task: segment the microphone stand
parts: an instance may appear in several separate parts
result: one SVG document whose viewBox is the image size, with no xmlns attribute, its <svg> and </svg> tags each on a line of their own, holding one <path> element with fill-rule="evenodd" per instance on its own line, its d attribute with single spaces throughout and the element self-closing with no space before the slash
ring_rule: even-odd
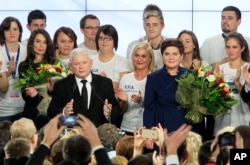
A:
<svg viewBox="0 0 250 165">
<path fill-rule="evenodd" d="M 111 110 L 109 106 L 105 104 L 105 102 L 96 92 L 95 88 L 92 84 L 91 82 L 91 86 L 92 88 L 94 93 L 101 102 L 109 109 L 109 113 L 107 119 L 109 123 L 110 125 L 111 123 Z"/>
</svg>

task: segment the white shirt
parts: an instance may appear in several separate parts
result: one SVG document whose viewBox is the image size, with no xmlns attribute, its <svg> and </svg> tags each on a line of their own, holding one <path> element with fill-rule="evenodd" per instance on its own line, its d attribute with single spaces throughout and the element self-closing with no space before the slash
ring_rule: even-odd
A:
<svg viewBox="0 0 250 165">
<path fill-rule="evenodd" d="M 210 37 L 210 38 L 205 39 L 205 40 L 202 45 L 200 49 L 200 52 L 202 59 L 206 61 L 210 64 L 212 64 L 220 61 L 224 58 L 228 56 L 227 55 L 225 48 L 225 42 L 223 36 L 222 38 L 222 34 L 218 34 L 218 35 Z M 244 37 L 250 47 L 250 38 L 244 36 Z"/>
<path fill-rule="evenodd" d="M 84 48 L 87 53 L 91 56 L 93 56 L 97 55 L 98 51 L 97 50 L 93 50 L 88 48 L 83 44 L 85 43 L 82 43 L 77 46 L 80 48 Z"/>
<path fill-rule="evenodd" d="M 99 73 L 103 71 L 106 73 L 107 77 L 111 79 L 114 82 L 119 82 L 120 80 L 120 73 L 123 72 L 129 72 L 130 70 L 129 64 L 128 60 L 124 57 L 120 56 L 116 54 L 113 57 L 113 58 L 106 62 L 101 62 L 99 59 L 99 54 L 96 56 L 92 56 L 93 61 L 92 72 L 92 73 L 97 74 L 101 74 Z"/>
<path fill-rule="evenodd" d="M 16 89 L 14 86 L 14 82 L 19 78 L 18 71 L 18 66 L 20 63 L 20 62 L 24 61 L 27 55 L 27 47 L 19 43 L 20 49 L 20 51 L 17 65 L 15 73 L 15 78 L 13 74 L 8 77 L 9 85 L 8 91 L 5 93 L 0 94 L 0 117 L 11 116 L 15 115 L 22 112 L 23 111 L 24 103 L 25 103 L 22 97 L 20 89 Z M 5 49 L 5 45 L 1 46 L 0 47 L 0 55 L 3 59 L 3 63 L 8 67 L 9 63 L 9 60 Z M 9 52 L 10 56 L 13 56 L 16 61 L 17 57 L 17 52 Z"/>
</svg>

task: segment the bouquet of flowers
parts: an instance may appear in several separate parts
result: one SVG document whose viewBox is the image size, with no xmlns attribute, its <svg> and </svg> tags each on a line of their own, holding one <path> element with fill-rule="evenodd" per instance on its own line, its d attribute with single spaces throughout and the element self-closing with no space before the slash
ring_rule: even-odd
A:
<svg viewBox="0 0 250 165">
<path fill-rule="evenodd" d="M 67 76 L 70 72 L 69 68 L 63 67 L 59 64 L 61 63 L 57 63 L 53 65 L 51 64 L 40 64 L 40 65 L 36 70 L 31 67 L 28 69 L 23 73 L 22 74 L 20 79 L 14 83 L 14 86 L 23 90 L 27 87 L 32 87 L 36 88 L 38 92 L 44 98 L 38 103 L 37 108 L 40 114 L 45 114 L 47 113 L 47 109 L 51 100 L 51 96 L 48 95 L 47 88 L 47 82 L 48 78 L 50 78 L 54 81 L 55 81 Z"/>
<path fill-rule="evenodd" d="M 55 78 L 59 79 L 67 76 L 70 72 L 69 68 L 63 67 L 59 64 L 61 63 L 57 63 L 53 65 L 51 64 L 40 64 L 40 65 L 37 69 L 33 69 L 31 66 L 30 68 L 25 71 L 27 72 L 22 73 L 21 78 L 17 81 L 15 82 L 14 86 L 17 88 L 23 89 L 27 87 L 32 87 L 46 83 L 48 78 L 56 79 Z"/>
<path fill-rule="evenodd" d="M 185 74 L 179 79 L 177 80 L 178 84 L 178 88 L 176 94 L 176 98 L 177 102 L 181 105 L 181 107 L 187 110 L 185 117 L 188 121 L 195 123 L 201 123 L 203 114 L 208 115 L 212 115 L 216 117 L 224 114 L 234 105 L 238 103 L 238 100 L 234 99 L 234 95 L 229 86 L 229 85 L 224 82 L 222 76 L 219 74 L 212 72 L 212 66 L 206 66 L 208 67 L 201 66 L 198 71 L 194 72 L 190 72 Z"/>
</svg>

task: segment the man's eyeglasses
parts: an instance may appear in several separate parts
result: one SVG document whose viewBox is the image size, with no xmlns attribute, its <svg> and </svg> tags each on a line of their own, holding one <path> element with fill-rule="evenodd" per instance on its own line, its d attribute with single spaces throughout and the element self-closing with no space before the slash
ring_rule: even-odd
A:
<svg viewBox="0 0 250 165">
<path fill-rule="evenodd" d="M 98 40 L 101 41 L 106 41 L 104 40 L 108 41 L 112 41 L 114 39 L 112 37 L 108 36 L 99 36 Z"/>
<path fill-rule="evenodd" d="M 98 30 L 99 28 L 99 26 L 94 27 L 92 26 L 87 26 L 83 28 L 86 28 L 84 29 L 91 30 Z"/>
</svg>

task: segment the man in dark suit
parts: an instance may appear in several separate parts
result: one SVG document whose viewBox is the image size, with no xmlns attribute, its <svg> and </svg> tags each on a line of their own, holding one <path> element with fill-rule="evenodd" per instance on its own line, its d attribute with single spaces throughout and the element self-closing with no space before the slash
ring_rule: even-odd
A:
<svg viewBox="0 0 250 165">
<path fill-rule="evenodd" d="M 121 118 L 121 113 L 119 105 L 115 97 L 112 82 L 109 78 L 94 74 L 91 73 L 92 64 L 92 60 L 83 48 L 76 48 L 70 53 L 69 58 L 69 68 L 73 74 L 63 79 L 56 82 L 53 90 L 51 94 L 52 98 L 48 110 L 48 117 L 52 118 L 61 112 L 64 115 L 75 115 L 79 113 L 84 115 L 88 118 L 94 123 L 96 127 L 104 123 L 108 120 L 114 124 L 118 127 L 120 126 Z M 87 96 L 82 96 L 86 92 L 82 92 L 82 88 L 86 85 Z M 82 81 L 86 81 L 86 84 L 81 82 Z"/>
</svg>

